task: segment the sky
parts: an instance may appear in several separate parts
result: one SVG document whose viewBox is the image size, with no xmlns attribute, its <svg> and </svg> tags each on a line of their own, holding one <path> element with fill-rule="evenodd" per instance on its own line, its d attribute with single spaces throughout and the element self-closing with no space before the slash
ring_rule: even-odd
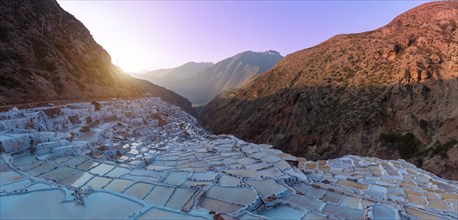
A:
<svg viewBox="0 0 458 220">
<path fill-rule="evenodd" d="M 128 72 L 139 72 L 147 70 L 176 67 L 190 61 L 201 62 L 216 62 L 247 50 L 256 51 L 276 50 L 284 56 L 293 52 L 313 46 L 337 34 L 364 32 L 384 26 L 398 15 L 427 1 L 361 0 L 346 1 L 332 0 L 313 1 L 307 0 L 293 1 L 166 1 L 144 0 L 140 1 L 106 0 L 91 1 L 87 0 L 57 0 L 62 8 L 72 14 L 88 28 L 95 40 L 110 53 L 113 63 Z"/>
</svg>

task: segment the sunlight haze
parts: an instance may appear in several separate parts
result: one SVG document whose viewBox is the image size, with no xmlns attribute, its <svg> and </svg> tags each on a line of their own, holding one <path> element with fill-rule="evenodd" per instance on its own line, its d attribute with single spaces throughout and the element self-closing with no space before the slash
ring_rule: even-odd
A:
<svg viewBox="0 0 458 220">
<path fill-rule="evenodd" d="M 113 63 L 128 72 L 138 72 L 155 69 L 175 67 L 190 61 L 201 62 L 217 62 L 240 52 L 248 50 L 256 51 L 277 50 L 284 56 L 290 53 L 313 46 L 337 34 L 368 31 L 384 25 L 403 12 L 423 3 L 425 1 L 341 1 L 291 1 L 287 2 L 273 1 L 227 1 L 223 2 L 201 1 L 186 2 L 182 1 L 58 1 L 60 5 L 83 23 L 90 31 L 96 41 L 110 53 Z"/>
</svg>

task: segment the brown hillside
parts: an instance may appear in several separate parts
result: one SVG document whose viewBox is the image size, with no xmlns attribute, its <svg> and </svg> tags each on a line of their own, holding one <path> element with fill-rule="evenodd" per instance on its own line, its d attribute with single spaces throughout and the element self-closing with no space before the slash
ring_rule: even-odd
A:
<svg viewBox="0 0 458 220">
<path fill-rule="evenodd" d="M 136 80 L 112 65 L 110 56 L 102 47 L 95 42 L 90 33 L 81 22 L 61 8 L 55 0 L 22 0 L 20 1 L 0 1 L 0 105 L 4 105 L 42 101 L 73 100 L 120 97 L 136 97 L 148 94 L 154 96 L 159 96 L 164 100 L 180 106 L 189 112 L 193 112 L 191 105 L 187 100 L 174 93 L 156 85 Z"/>
<path fill-rule="evenodd" d="M 326 159 L 351 154 L 384 158 L 404 158 L 427 170 L 447 178 L 458 179 L 458 147 L 457 143 L 458 133 L 458 2 L 451 2 L 426 3 L 399 16 L 386 26 L 373 31 L 358 34 L 338 35 L 314 47 L 299 51 L 287 56 L 272 69 L 260 75 L 243 88 L 222 94 L 207 105 L 201 117 L 201 123 L 215 133 L 230 133 L 249 141 L 271 143 L 281 150 L 311 159 Z"/>
</svg>

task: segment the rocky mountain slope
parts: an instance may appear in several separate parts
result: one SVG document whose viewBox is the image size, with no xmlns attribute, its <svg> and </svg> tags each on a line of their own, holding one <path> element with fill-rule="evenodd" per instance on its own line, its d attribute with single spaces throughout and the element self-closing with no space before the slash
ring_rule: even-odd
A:
<svg viewBox="0 0 458 220">
<path fill-rule="evenodd" d="M 215 133 L 230 133 L 249 141 L 271 143 L 281 150 L 310 159 L 320 159 L 331 158 L 349 154 L 387 158 L 403 158 L 427 170 L 447 178 L 458 179 L 458 144 L 458 1 L 427 3 L 404 13 L 385 26 L 376 30 L 357 34 L 338 35 L 314 47 L 299 51 L 287 56 L 269 71 L 261 74 L 244 87 L 220 95 L 207 105 L 199 121 Z"/>
<path fill-rule="evenodd" d="M 120 97 L 137 97 L 147 94 L 154 96 L 159 96 L 164 100 L 177 105 L 189 112 L 193 113 L 190 103 L 182 97 L 166 89 L 147 82 L 132 78 L 113 65 L 109 54 L 99 45 L 95 42 L 90 33 L 81 22 L 61 8 L 56 1 L 51 0 L 35 1 L 0 1 L 0 105 L 4 105 L 35 102 L 40 101 L 73 100 Z"/>
<path fill-rule="evenodd" d="M 259 52 L 245 51 L 234 56 L 223 60 L 215 64 L 209 63 L 188 63 L 182 66 L 173 69 L 162 77 L 150 77 L 157 72 L 147 74 L 139 74 L 134 77 L 145 79 L 170 89 L 187 98 L 194 104 L 200 105 L 208 103 L 212 99 L 219 94 L 224 91 L 238 87 L 252 77 L 258 74 L 266 71 L 275 65 L 282 57 L 278 52 L 274 51 Z"/>
</svg>

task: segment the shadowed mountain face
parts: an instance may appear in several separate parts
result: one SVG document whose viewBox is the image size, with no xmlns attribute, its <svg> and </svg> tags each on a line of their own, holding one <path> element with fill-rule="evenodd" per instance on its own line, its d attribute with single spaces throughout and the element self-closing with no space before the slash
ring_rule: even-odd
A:
<svg viewBox="0 0 458 220">
<path fill-rule="evenodd" d="M 458 2 L 435 2 L 422 5 L 399 16 L 386 26 L 373 31 L 358 34 L 338 35 L 314 47 L 288 55 L 269 71 L 259 75 L 248 84 L 239 89 L 224 93 L 213 100 L 206 106 L 200 120 L 202 124 L 215 133 L 230 133 L 249 141 L 271 143 L 281 150 L 311 159 L 326 159 L 348 154 L 353 154 L 386 158 L 404 158 L 425 169 L 447 178 L 458 179 L 456 171 L 458 164 L 458 89 Z"/>
<path fill-rule="evenodd" d="M 17 104 L 44 101 L 73 100 L 81 100 L 98 98 L 129 97 L 138 97 L 146 94 L 160 97 L 165 101 L 178 105 L 188 112 L 193 113 L 190 103 L 184 98 L 168 90 L 145 81 L 132 78 L 113 65 L 110 56 L 101 46 L 96 43 L 89 32 L 82 23 L 61 8 L 55 0 L 23 1 L 0 1 L 0 105 Z"/>
<path fill-rule="evenodd" d="M 154 77 L 154 75 L 162 74 L 163 70 L 154 71 L 150 73 L 136 75 L 136 77 L 148 80 L 152 82 L 168 88 L 189 99 L 194 104 L 201 105 L 207 103 L 217 95 L 224 91 L 238 87 L 247 81 L 252 77 L 258 74 L 266 71 L 273 67 L 279 60 L 283 58 L 278 52 L 274 51 L 258 52 L 246 51 L 221 61 L 215 64 L 209 63 L 188 63 L 182 66 L 172 69 L 162 77 Z"/>
</svg>

